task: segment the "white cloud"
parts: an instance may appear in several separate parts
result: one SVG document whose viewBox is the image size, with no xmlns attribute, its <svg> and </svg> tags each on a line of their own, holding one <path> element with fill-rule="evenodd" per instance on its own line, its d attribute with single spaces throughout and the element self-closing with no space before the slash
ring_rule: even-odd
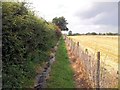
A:
<svg viewBox="0 0 120 90">
<path fill-rule="evenodd" d="M 78 33 L 85 32 L 83 33 L 90 32 L 94 32 L 92 31 L 99 32 L 107 32 L 111 31 L 114 32 L 116 31 L 117 33 L 117 26 L 113 26 L 109 25 L 110 23 L 113 24 L 112 22 L 116 22 L 116 19 L 113 19 L 118 16 L 117 15 L 114 11 L 115 10 L 114 7 L 110 6 L 110 11 L 108 7 L 107 9 L 106 6 L 107 4 L 104 5 L 104 7 L 101 5 L 93 3 L 96 2 L 105 2 L 102 0 L 70 0 L 31 0 L 27 1 L 30 2 L 34 3 L 31 5 L 36 8 L 33 8 L 38 11 L 39 11 L 38 15 L 44 18 L 48 21 L 51 21 L 54 17 L 58 16 L 56 17 L 64 16 L 68 22 L 69 23 L 68 26 L 69 30 L 71 30 L 75 33 L 80 32 Z M 120 0 L 108 0 L 108 3 L 112 1 L 117 2 Z M 110 13 L 106 12 L 109 11 Z M 109 17 L 110 15 L 110 19 Z M 111 18 L 112 16 L 113 18 Z"/>
</svg>

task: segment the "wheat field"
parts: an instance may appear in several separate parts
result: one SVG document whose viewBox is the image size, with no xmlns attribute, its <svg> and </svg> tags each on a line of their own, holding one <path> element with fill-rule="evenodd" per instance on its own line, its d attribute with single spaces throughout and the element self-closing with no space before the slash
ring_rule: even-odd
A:
<svg viewBox="0 0 120 90">
<path fill-rule="evenodd" d="M 118 70 L 118 36 L 102 36 L 94 35 L 96 36 L 91 35 L 87 36 L 89 35 L 82 35 L 80 36 L 69 36 L 67 37 L 72 38 L 73 41 L 78 42 L 79 42 L 81 48 L 82 46 L 83 50 L 87 49 L 88 51 L 88 53 L 94 53 L 96 54 L 99 50 L 100 52 L 101 63 L 102 62 L 104 62 L 104 66 L 106 69 L 111 71 L 112 74 L 114 70 L 115 74 Z"/>
</svg>

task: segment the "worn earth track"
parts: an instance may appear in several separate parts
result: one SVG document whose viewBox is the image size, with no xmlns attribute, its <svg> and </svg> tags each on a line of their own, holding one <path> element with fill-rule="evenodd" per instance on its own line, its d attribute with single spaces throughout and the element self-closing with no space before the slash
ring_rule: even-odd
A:
<svg viewBox="0 0 120 90">
<path fill-rule="evenodd" d="M 69 59 L 73 70 L 74 72 L 74 79 L 76 84 L 76 88 L 92 88 L 91 84 L 87 76 L 87 73 L 86 73 L 83 65 L 79 58 L 75 57 L 75 56 L 71 51 L 69 47 L 69 46 L 66 45 L 67 50 Z"/>
</svg>

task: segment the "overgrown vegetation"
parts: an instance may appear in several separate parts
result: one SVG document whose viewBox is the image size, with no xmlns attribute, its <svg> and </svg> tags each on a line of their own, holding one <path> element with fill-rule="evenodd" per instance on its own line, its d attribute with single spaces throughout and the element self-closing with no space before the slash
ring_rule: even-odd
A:
<svg viewBox="0 0 120 90">
<path fill-rule="evenodd" d="M 55 64 L 53 64 L 51 73 L 50 74 L 50 79 L 49 79 L 47 84 L 48 88 L 62 88 L 60 87 L 65 88 L 75 88 L 75 84 L 73 78 L 73 73 L 72 69 L 70 65 L 69 59 L 67 53 L 67 52 L 63 38 L 60 40 L 60 41 L 57 52 L 56 53 L 56 59 Z"/>
<path fill-rule="evenodd" d="M 26 7 L 26 3 L 22 2 L 23 3 L 7 2 L 3 2 L 2 5 L 2 31 L 2 53 L 3 69 L 2 73 L 3 83 L 3 88 L 15 88 L 32 87 L 34 82 L 33 81 L 35 77 L 36 73 L 35 71 L 36 65 L 37 63 L 44 62 L 49 59 L 48 58 L 50 48 L 54 46 L 58 40 L 61 34 L 57 26 L 56 26 L 51 23 L 46 22 L 44 19 L 41 19 L 34 15 L 35 14 Z"/>
</svg>

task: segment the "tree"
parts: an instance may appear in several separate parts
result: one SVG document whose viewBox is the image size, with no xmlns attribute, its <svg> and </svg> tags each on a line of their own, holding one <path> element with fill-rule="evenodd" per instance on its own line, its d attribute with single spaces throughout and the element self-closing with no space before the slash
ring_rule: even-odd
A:
<svg viewBox="0 0 120 90">
<path fill-rule="evenodd" d="M 68 35 L 72 35 L 72 31 L 70 31 L 69 30 Z"/>
<path fill-rule="evenodd" d="M 52 23 L 53 23 L 59 27 L 62 31 L 68 31 L 68 29 L 66 25 L 68 24 L 67 21 L 66 19 L 65 21 L 65 18 L 63 16 L 58 18 L 57 17 L 53 18 Z"/>
<path fill-rule="evenodd" d="M 97 33 L 93 32 L 92 31 L 91 35 L 97 35 Z"/>
<path fill-rule="evenodd" d="M 85 34 L 88 35 L 97 35 L 97 33 L 93 32 L 90 33 L 89 31 L 88 33 Z"/>
</svg>

